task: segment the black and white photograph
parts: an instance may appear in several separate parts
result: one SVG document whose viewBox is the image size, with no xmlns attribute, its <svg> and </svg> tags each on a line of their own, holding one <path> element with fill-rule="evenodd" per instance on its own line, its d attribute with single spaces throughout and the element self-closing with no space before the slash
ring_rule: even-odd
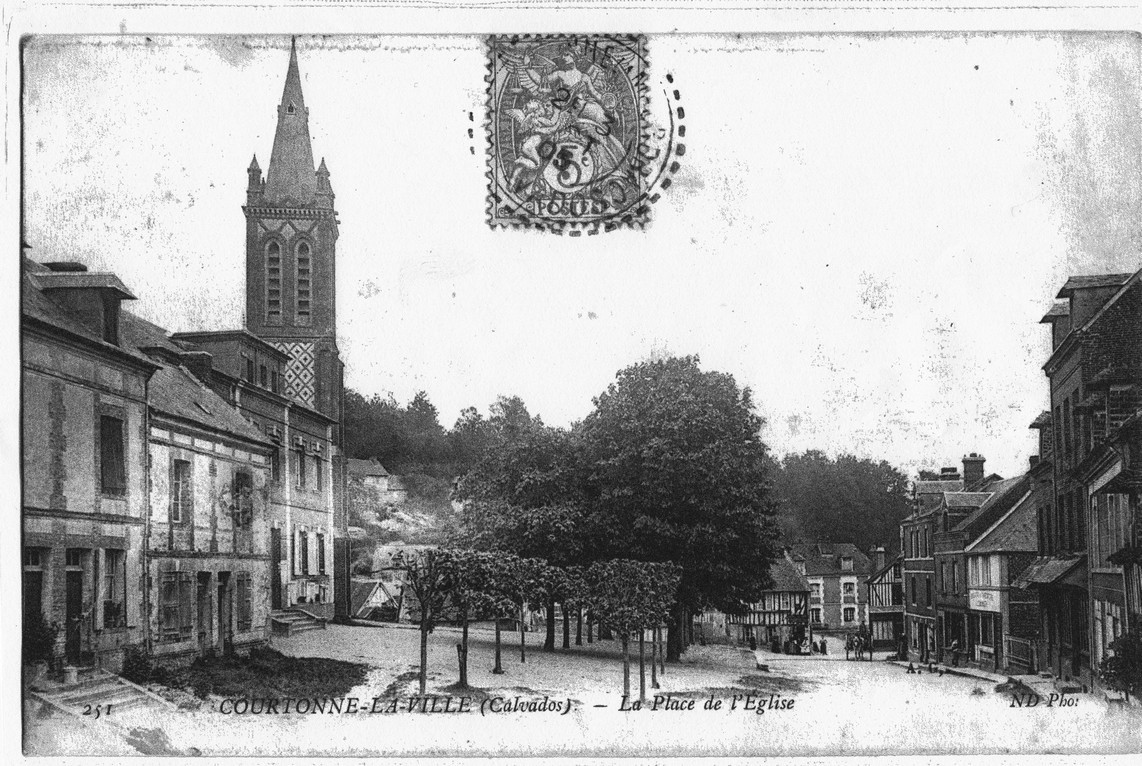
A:
<svg viewBox="0 0 1142 766">
<path fill-rule="evenodd" d="M 1142 37 L 1128 27 L 1026 30 L 697 31 L 624 21 L 600 31 L 579 13 L 542 24 L 367 32 L 305 24 L 269 31 L 132 26 L 84 31 L 37 28 L 11 38 L 8 165 L 19 252 L 8 325 L 20 383 L 7 400 L 5 458 L 20 496 L 20 525 L 8 524 L 7 615 L 20 623 L 4 647 L 17 674 L 23 757 L 530 757 L 1121 755 L 1142 752 Z"/>
</svg>

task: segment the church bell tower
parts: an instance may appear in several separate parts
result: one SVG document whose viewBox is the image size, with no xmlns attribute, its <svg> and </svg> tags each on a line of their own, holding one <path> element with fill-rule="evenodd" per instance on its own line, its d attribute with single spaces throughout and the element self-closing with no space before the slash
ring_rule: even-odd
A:
<svg viewBox="0 0 1142 766">
<path fill-rule="evenodd" d="M 284 379 L 285 395 L 336 420 L 340 420 L 342 366 L 336 342 L 335 256 L 338 227 L 330 175 L 323 158 L 316 172 L 295 42 L 291 43 L 290 57 L 281 101 L 278 106 L 276 132 L 265 179 L 255 156 L 248 169 L 247 199 L 243 209 L 246 219 L 246 329 L 290 355 Z"/>
</svg>

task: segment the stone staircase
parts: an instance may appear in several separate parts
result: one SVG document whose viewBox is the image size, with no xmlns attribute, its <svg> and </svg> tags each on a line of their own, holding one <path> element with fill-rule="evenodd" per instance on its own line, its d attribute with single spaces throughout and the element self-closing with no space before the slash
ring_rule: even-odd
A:
<svg viewBox="0 0 1142 766">
<path fill-rule="evenodd" d="M 288 610 L 276 610 L 271 613 L 271 625 L 273 634 L 287 637 L 313 630 L 324 630 L 326 626 L 326 620 L 315 616 L 296 608 L 292 608 Z"/>
<path fill-rule="evenodd" d="M 126 731 L 132 728 L 152 724 L 158 714 L 177 710 L 174 705 L 161 697 L 119 676 L 98 668 L 80 668 L 75 681 L 59 683 L 46 681 L 35 684 L 29 691 L 30 696 L 58 711 L 81 718 L 85 722 L 99 722 L 118 727 Z"/>
</svg>

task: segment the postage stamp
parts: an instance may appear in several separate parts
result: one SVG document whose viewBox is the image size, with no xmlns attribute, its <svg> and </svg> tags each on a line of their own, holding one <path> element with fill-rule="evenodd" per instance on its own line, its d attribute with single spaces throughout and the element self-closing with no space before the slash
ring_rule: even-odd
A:
<svg viewBox="0 0 1142 766">
<path fill-rule="evenodd" d="M 647 220 L 650 168 L 647 158 L 648 117 L 646 92 L 646 40 L 640 35 L 553 35 L 545 36 L 491 36 L 488 41 L 489 71 L 488 133 L 489 222 L 492 227 L 521 225 L 559 230 L 607 223 L 641 225 Z"/>
</svg>

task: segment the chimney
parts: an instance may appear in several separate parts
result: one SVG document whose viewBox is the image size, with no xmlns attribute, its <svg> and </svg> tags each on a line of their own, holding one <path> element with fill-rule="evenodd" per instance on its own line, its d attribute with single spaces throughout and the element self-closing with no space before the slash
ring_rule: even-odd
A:
<svg viewBox="0 0 1142 766">
<path fill-rule="evenodd" d="M 877 572 L 885 566 L 886 560 L 886 556 L 885 547 L 878 545 L 874 550 L 875 568 Z"/>
<path fill-rule="evenodd" d="M 1032 455 L 1029 459 L 1029 466 L 1032 470 L 1039 464 L 1040 460 L 1040 455 Z"/>
<path fill-rule="evenodd" d="M 968 455 L 963 457 L 963 471 L 964 489 L 969 491 L 979 487 L 982 483 L 984 478 L 984 468 L 985 458 L 977 453 L 973 452 Z"/>
<path fill-rule="evenodd" d="M 212 354 L 205 351 L 185 351 L 180 356 L 180 362 L 184 366 L 197 378 L 204 384 L 207 384 L 212 371 Z"/>
</svg>

